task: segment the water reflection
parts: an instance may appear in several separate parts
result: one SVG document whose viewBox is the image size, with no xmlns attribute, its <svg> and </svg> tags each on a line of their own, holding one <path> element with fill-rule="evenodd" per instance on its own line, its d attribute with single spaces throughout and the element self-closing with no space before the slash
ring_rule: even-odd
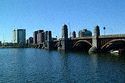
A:
<svg viewBox="0 0 125 83">
<path fill-rule="evenodd" d="M 124 77 L 125 79 L 125 75 L 122 74 L 125 74 L 124 70 L 125 66 L 125 59 L 124 59 L 121 57 L 116 56 L 109 54 L 95 54 L 91 55 L 91 56 L 95 55 L 94 56 L 96 55 L 98 63 L 97 65 L 96 72 L 96 76 L 94 77 L 98 77 L 97 80 L 101 82 L 103 79 L 103 82 L 116 83 L 124 83 L 125 82 Z"/>
<path fill-rule="evenodd" d="M 70 83 L 74 80 L 71 80 L 70 74 L 71 76 L 70 63 L 70 58 L 69 60 L 70 55 L 69 54 L 64 52 L 60 52 L 61 57 L 62 59 L 62 63 L 61 68 L 62 76 L 61 74 L 63 81 L 65 81 L 66 83 Z"/>
<path fill-rule="evenodd" d="M 125 79 L 125 58 L 121 57 L 114 56 L 107 54 L 92 54 L 90 55 L 86 53 L 76 53 L 72 52 L 66 53 L 54 51 L 50 51 L 38 49 L 0 49 L 0 83 L 87 83 L 85 82 L 94 83 L 123 83 L 125 82 L 124 77 Z"/>
</svg>

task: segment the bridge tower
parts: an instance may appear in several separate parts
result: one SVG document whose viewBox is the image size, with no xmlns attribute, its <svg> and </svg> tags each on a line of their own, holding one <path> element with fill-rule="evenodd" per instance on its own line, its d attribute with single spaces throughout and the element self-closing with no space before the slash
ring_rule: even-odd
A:
<svg viewBox="0 0 125 83">
<path fill-rule="evenodd" d="M 60 46 L 57 48 L 60 50 L 67 51 L 68 49 L 68 27 L 65 23 L 62 28 L 62 37 L 60 41 Z"/>
<path fill-rule="evenodd" d="M 76 38 L 76 32 L 74 30 L 72 33 L 72 38 Z"/>
<path fill-rule="evenodd" d="M 97 25 L 94 30 L 94 35 L 92 39 L 92 46 L 98 48 L 99 48 L 99 42 L 100 30 L 98 25 Z"/>
<path fill-rule="evenodd" d="M 62 38 L 66 39 L 64 40 L 68 39 L 68 27 L 65 23 L 64 26 L 62 28 Z"/>
<path fill-rule="evenodd" d="M 94 29 L 94 34 L 92 40 L 92 46 L 89 51 L 90 52 L 99 52 L 100 46 L 99 40 L 100 32 L 99 26 L 97 25 Z"/>
</svg>

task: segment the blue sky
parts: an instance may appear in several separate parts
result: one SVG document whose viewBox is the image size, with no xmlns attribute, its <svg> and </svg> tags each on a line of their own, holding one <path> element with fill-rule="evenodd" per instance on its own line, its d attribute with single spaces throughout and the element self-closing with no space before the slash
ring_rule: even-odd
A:
<svg viewBox="0 0 125 83">
<path fill-rule="evenodd" d="M 70 25 L 70 31 L 74 31 L 74 29 L 77 33 L 80 29 L 86 28 L 92 31 L 96 25 L 99 25 L 101 29 L 101 34 L 104 34 L 103 27 L 106 26 L 106 34 L 116 34 L 125 33 L 125 0 L 0 0 L 0 31 L 1 29 L 0 36 L 0 40 L 11 41 L 12 39 L 12 30 L 15 28 L 25 28 L 27 31 L 27 38 L 30 36 L 32 36 L 33 32 L 34 31 L 39 29 L 50 30 L 52 31 L 53 36 L 57 36 L 60 37 L 61 35 L 61 29 L 63 24 L 65 23 L 69 25 Z"/>
</svg>

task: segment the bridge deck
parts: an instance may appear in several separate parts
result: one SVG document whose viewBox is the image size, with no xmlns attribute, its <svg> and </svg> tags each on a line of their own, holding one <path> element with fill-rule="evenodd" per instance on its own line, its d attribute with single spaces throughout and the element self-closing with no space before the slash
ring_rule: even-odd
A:
<svg viewBox="0 0 125 83">
<path fill-rule="evenodd" d="M 102 35 L 98 38 L 119 38 L 117 37 L 125 38 L 125 34 L 115 34 L 113 35 Z"/>
</svg>

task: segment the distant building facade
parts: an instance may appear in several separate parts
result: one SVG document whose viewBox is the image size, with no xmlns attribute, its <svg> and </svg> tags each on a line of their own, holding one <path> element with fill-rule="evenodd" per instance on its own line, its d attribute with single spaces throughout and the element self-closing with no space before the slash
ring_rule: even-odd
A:
<svg viewBox="0 0 125 83">
<path fill-rule="evenodd" d="M 37 44 L 42 44 L 43 43 L 45 38 L 44 37 L 44 30 L 38 30 L 37 39 Z"/>
<path fill-rule="evenodd" d="M 24 29 L 14 29 L 13 32 L 13 43 L 22 44 L 23 46 L 26 42 L 26 30 Z"/>
<path fill-rule="evenodd" d="M 41 43 L 45 42 L 46 37 L 45 39 L 46 35 L 45 37 L 46 32 L 43 31 L 45 30 L 36 30 L 38 31 L 34 31 L 33 36 L 33 43 L 34 45 L 43 44 Z"/>
<path fill-rule="evenodd" d="M 29 45 L 32 45 L 33 43 L 33 37 L 29 37 L 27 41 L 28 46 Z"/>
<path fill-rule="evenodd" d="M 92 32 L 86 29 L 82 29 L 84 30 L 80 30 L 78 34 L 79 37 L 87 37 L 92 36 Z"/>
<path fill-rule="evenodd" d="M 37 37 L 38 31 L 34 31 L 33 36 L 33 43 L 34 45 L 37 44 Z"/>
</svg>

